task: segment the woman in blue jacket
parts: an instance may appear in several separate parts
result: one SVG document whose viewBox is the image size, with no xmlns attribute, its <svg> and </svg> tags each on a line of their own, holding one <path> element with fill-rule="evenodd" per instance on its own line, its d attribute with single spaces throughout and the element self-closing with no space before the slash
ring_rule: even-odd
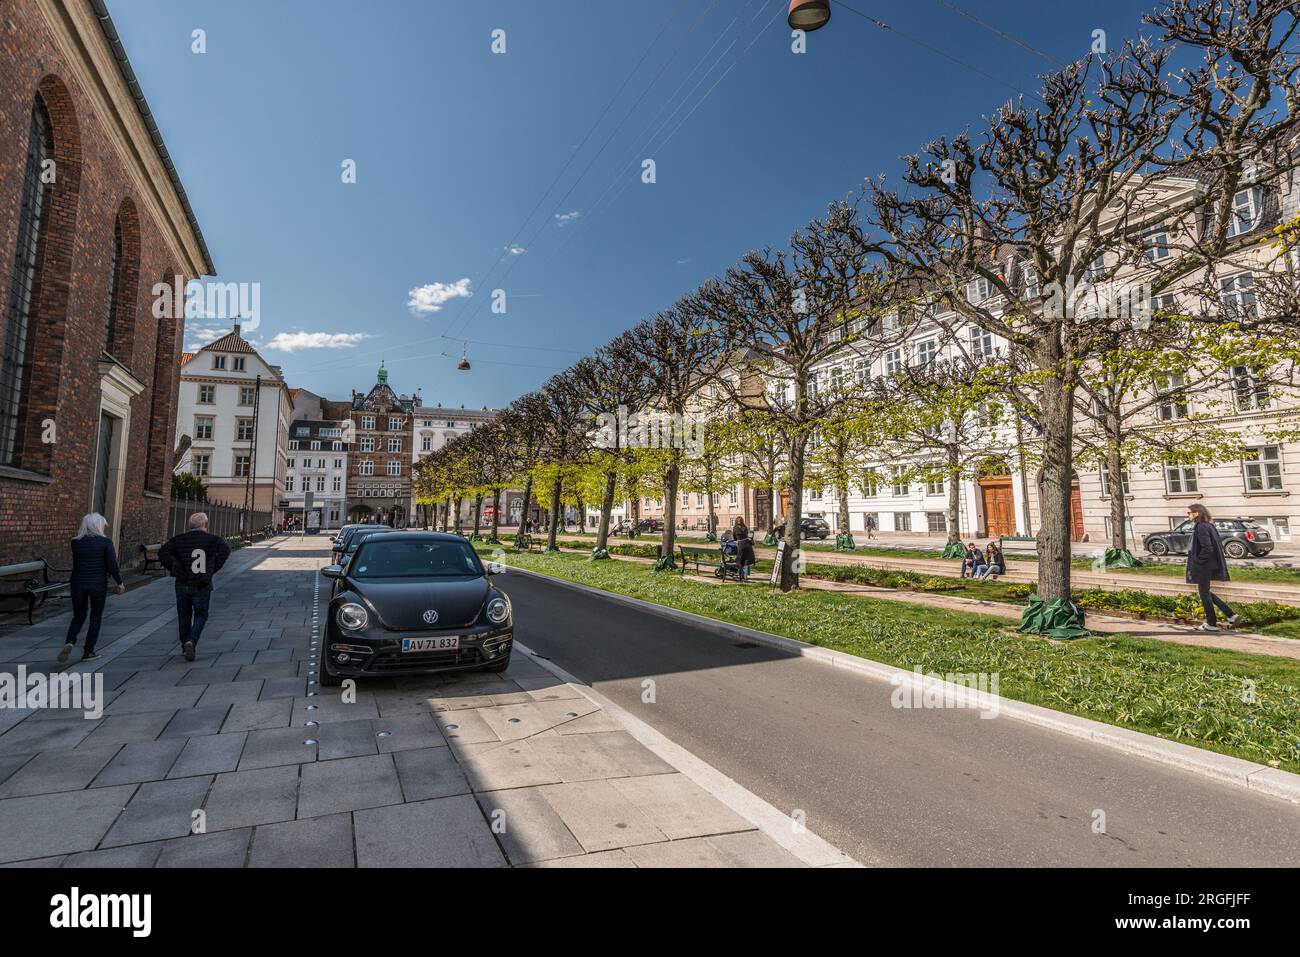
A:
<svg viewBox="0 0 1300 957">
<path fill-rule="evenodd" d="M 1221 539 L 1208 511 L 1203 505 L 1198 503 L 1188 506 L 1188 515 L 1194 522 L 1193 532 L 1187 555 L 1186 581 L 1197 585 L 1206 620 L 1198 629 L 1204 631 L 1218 631 L 1216 607 L 1224 612 L 1228 626 L 1236 624 L 1239 616 L 1220 598 L 1211 592 L 1211 581 L 1229 581 L 1228 570 Z"/>
<path fill-rule="evenodd" d="M 110 576 L 116 583 L 116 592 L 120 594 L 125 591 L 113 544 L 106 535 L 107 521 L 101 514 L 91 513 L 84 517 L 77 536 L 71 543 L 73 562 L 71 581 L 71 595 L 74 614 L 67 633 L 66 642 L 58 656 L 59 663 L 67 661 L 75 645 L 80 631 L 89 613 L 89 626 L 81 661 L 96 660 L 95 646 L 97 642 L 108 591 L 107 580 Z"/>
</svg>

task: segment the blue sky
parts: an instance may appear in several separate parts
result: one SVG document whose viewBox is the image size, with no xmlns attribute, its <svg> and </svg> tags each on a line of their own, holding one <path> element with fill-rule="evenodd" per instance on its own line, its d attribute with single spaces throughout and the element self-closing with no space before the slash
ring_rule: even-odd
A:
<svg viewBox="0 0 1300 957">
<path fill-rule="evenodd" d="M 250 335 L 293 384 L 336 398 L 369 387 L 382 357 L 394 388 L 446 405 L 501 406 L 620 331 L 661 309 L 753 248 L 784 243 L 792 229 L 876 174 L 898 175 L 901 155 L 979 121 L 1017 88 L 1031 92 L 1048 61 L 953 10 L 945 0 L 854 0 L 852 6 L 891 26 L 886 31 L 841 7 L 803 55 L 792 54 L 784 0 L 477 0 L 472 4 L 442 0 L 223 0 L 110 0 L 110 10 L 188 192 L 223 281 L 261 283 L 260 324 Z M 1139 17 L 1155 0 L 1095 0 L 1090 4 L 953 0 L 962 10 L 1058 61 L 1083 55 L 1100 28 L 1113 46 L 1139 31 Z M 187 346 L 211 336 L 221 324 L 190 321 Z M 655 184 L 640 181 L 645 158 L 655 160 Z M 343 161 L 356 161 L 356 183 L 342 183 Z M 492 32 L 505 30 L 505 53 L 492 53 Z M 191 52 L 195 29 L 205 31 L 206 53 Z M 506 291 L 505 314 L 491 309 L 496 288 Z M 454 368 L 464 349 L 474 366 L 468 374 Z"/>
</svg>

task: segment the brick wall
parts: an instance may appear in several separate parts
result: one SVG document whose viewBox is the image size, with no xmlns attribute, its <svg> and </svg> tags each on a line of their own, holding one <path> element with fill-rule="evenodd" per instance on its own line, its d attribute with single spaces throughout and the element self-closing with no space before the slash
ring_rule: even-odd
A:
<svg viewBox="0 0 1300 957">
<path fill-rule="evenodd" d="M 115 221 L 121 215 L 125 256 L 120 273 L 114 355 L 146 389 L 132 400 L 119 543 L 123 563 L 136 564 L 138 544 L 161 538 L 170 494 L 171 446 L 177 395 L 177 364 L 182 335 L 181 320 L 153 318 L 151 290 L 155 283 L 171 280 L 179 265 L 145 204 L 133 195 L 132 181 L 103 123 L 58 52 L 34 3 L 0 4 L 0 306 L 7 308 L 18 230 L 26 152 L 34 98 L 40 94 L 52 118 L 56 180 L 47 190 L 48 203 L 39 252 L 41 280 L 34 292 L 28 339 L 30 368 L 24 393 L 22 441 L 16 469 L 0 469 L 0 565 L 42 556 L 65 568 L 69 562 L 67 542 L 91 504 L 100 401 L 99 359 L 110 287 Z M 40 425 L 49 418 L 56 424 L 56 442 L 42 443 Z M 0 343 L 4 336 L 5 311 L 0 308 Z"/>
</svg>

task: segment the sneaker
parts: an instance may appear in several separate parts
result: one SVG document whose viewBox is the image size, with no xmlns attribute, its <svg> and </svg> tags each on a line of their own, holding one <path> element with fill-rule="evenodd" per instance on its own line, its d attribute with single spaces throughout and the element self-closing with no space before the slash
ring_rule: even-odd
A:
<svg viewBox="0 0 1300 957">
<path fill-rule="evenodd" d="M 69 642 L 64 645 L 58 655 L 57 660 L 59 663 L 63 663 L 67 661 L 75 645 Z"/>
<path fill-rule="evenodd" d="M 97 660 L 100 656 L 96 653 L 91 651 L 87 651 L 81 656 L 81 661 L 90 661 Z"/>
<path fill-rule="evenodd" d="M 1234 613 L 1226 619 L 1226 623 L 1230 626 L 1234 626 L 1238 623 L 1240 619 L 1240 615 Z"/>
<path fill-rule="evenodd" d="M 1207 622 L 1198 626 L 1197 630 L 1205 632 L 1219 632 L 1221 629 L 1216 626 L 1218 625 L 1212 625 Z"/>
<path fill-rule="evenodd" d="M 186 661 L 193 661 L 195 658 L 195 644 L 191 641 L 186 641 L 182 646 L 183 654 Z"/>
</svg>

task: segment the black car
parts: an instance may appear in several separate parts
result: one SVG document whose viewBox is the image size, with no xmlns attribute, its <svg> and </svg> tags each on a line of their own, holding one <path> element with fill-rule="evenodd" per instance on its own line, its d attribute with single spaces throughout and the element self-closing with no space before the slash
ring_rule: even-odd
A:
<svg viewBox="0 0 1300 957">
<path fill-rule="evenodd" d="M 1266 556 L 1274 549 L 1275 544 L 1267 530 L 1255 520 L 1240 518 L 1212 520 L 1223 542 L 1225 555 L 1237 559 Z M 1143 540 L 1143 547 L 1152 555 L 1186 554 L 1191 541 L 1194 524 L 1189 518 L 1170 531 L 1157 532 L 1146 535 Z"/>
<path fill-rule="evenodd" d="M 800 538 L 805 539 L 812 538 L 825 539 L 829 537 L 831 532 L 830 526 L 823 518 L 805 517 L 800 520 Z M 785 522 L 775 527 L 774 531 L 778 538 L 784 536 L 785 530 Z"/>
<path fill-rule="evenodd" d="M 438 532 L 397 531 L 365 537 L 346 566 L 330 565 L 322 573 L 337 583 L 327 614 L 320 680 L 321 686 L 337 686 L 345 678 L 468 670 L 503 671 L 509 664 L 513 640 L 512 608 L 508 597 L 489 580 L 500 568 L 483 564 L 471 545 L 461 536 Z"/>
<path fill-rule="evenodd" d="M 372 524 L 356 523 L 343 526 L 331 539 L 332 558 L 336 562 L 346 549 L 349 542 L 354 534 L 361 529 L 372 529 L 380 527 Z"/>
</svg>

